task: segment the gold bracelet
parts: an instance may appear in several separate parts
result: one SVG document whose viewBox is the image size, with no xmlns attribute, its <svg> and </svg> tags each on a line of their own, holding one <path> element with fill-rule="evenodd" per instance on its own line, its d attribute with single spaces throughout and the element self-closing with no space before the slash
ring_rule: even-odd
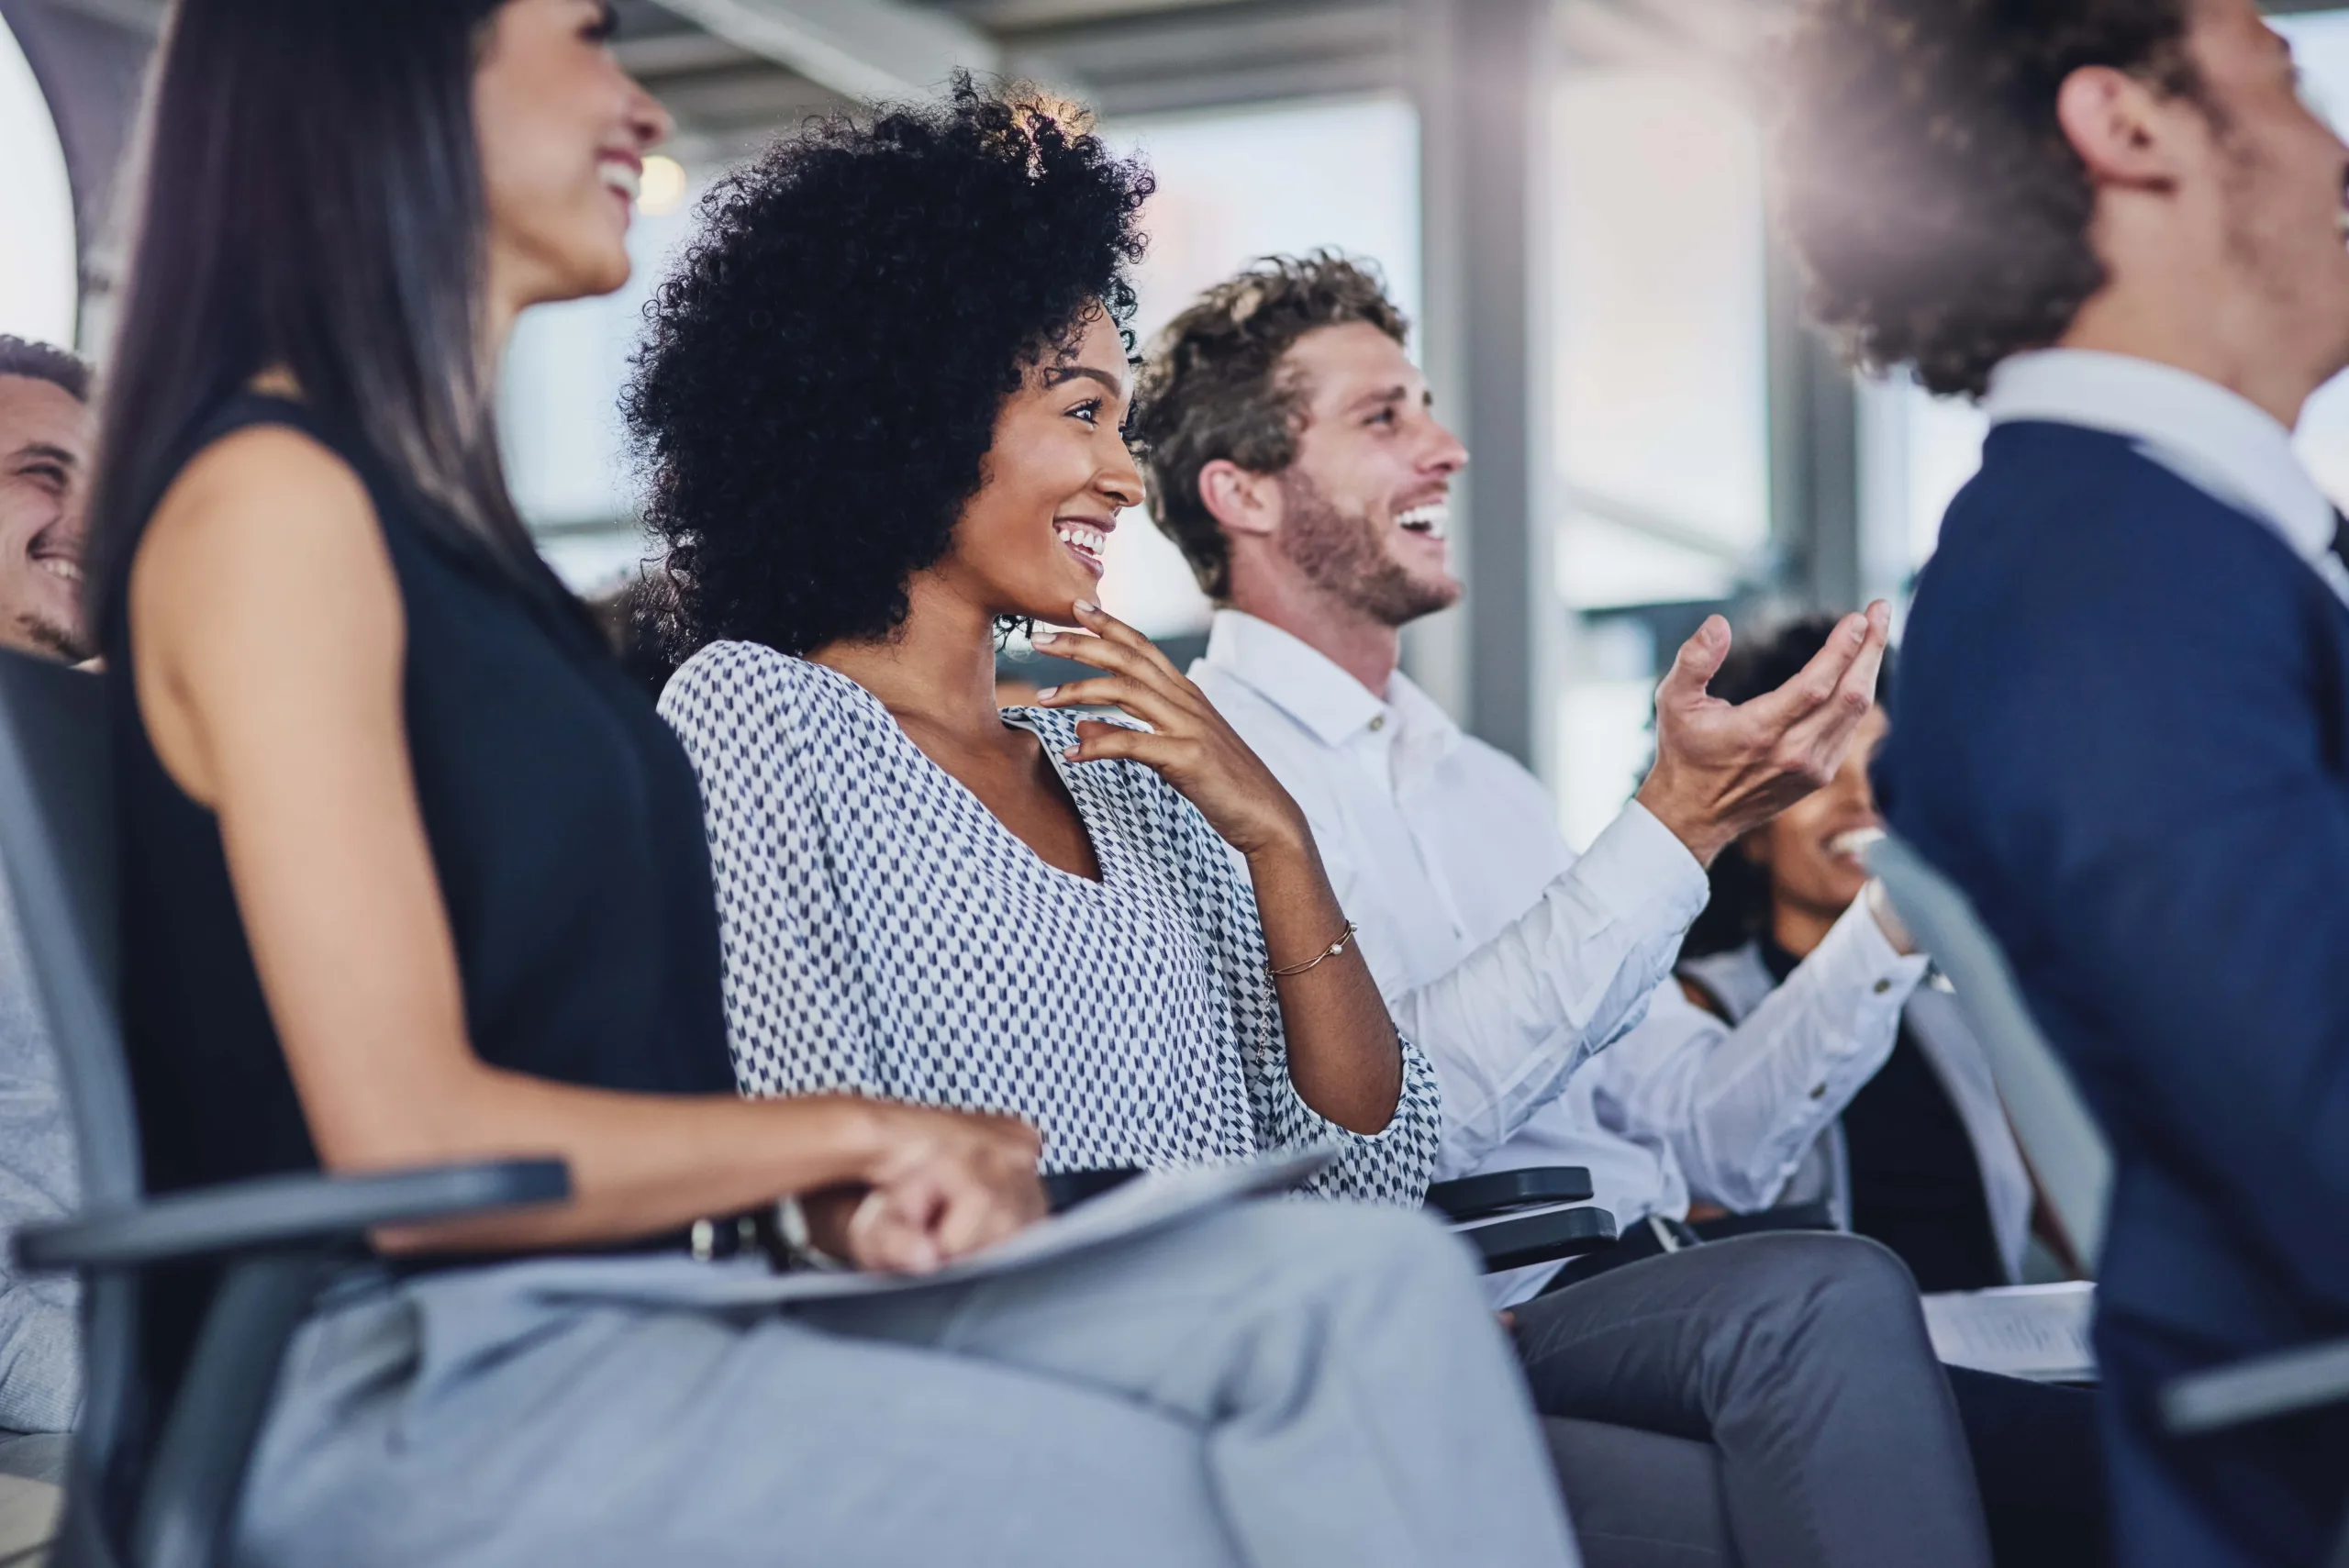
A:
<svg viewBox="0 0 2349 1568">
<path fill-rule="evenodd" d="M 1264 969 L 1269 975 L 1276 977 L 1290 977 L 1308 972 L 1327 960 L 1342 952 L 1357 933 L 1357 926 L 1349 920 L 1339 937 L 1325 949 L 1308 961 L 1287 967 L 1274 967 L 1268 962 Z"/>
</svg>

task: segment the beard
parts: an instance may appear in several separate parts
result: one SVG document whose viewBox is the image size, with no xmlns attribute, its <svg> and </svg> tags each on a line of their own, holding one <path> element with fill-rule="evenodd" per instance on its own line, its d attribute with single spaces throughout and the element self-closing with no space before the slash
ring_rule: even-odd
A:
<svg viewBox="0 0 2349 1568">
<path fill-rule="evenodd" d="M 68 663 L 79 663 L 91 658 L 95 651 L 90 640 L 73 628 L 35 612 L 25 612 L 17 619 L 16 645 L 22 651 L 56 659 Z M 9 639 L 0 635 L 0 646 L 7 645 Z"/>
<path fill-rule="evenodd" d="M 18 610 L 14 627 L 0 621 L 0 648 L 10 648 L 76 665 L 95 653 L 94 639 L 84 635 L 80 628 L 52 617 L 39 610 Z"/>
<path fill-rule="evenodd" d="M 1293 468 L 1279 476 L 1285 510 L 1275 538 L 1279 552 L 1319 590 L 1379 624 L 1397 628 L 1452 606 L 1461 596 L 1461 584 L 1448 578 L 1432 583 L 1418 578 L 1382 550 L 1383 528 L 1365 513 L 1341 511 L 1318 486 Z"/>
</svg>

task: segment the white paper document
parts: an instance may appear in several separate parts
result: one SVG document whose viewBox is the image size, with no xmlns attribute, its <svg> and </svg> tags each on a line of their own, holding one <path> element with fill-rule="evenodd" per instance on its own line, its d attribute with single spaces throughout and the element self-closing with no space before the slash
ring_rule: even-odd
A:
<svg viewBox="0 0 2349 1568">
<path fill-rule="evenodd" d="M 553 1259 L 507 1265 L 507 1275 L 529 1293 L 545 1298 L 586 1299 L 710 1309 L 753 1308 L 796 1302 L 852 1298 L 977 1280 L 1058 1260 L 1166 1228 L 1241 1199 L 1294 1189 L 1326 1168 L 1336 1151 L 1324 1149 L 1265 1157 L 1232 1165 L 1151 1173 L 1037 1223 L 996 1246 L 925 1275 L 807 1271 L 776 1273 L 759 1256 L 703 1263 L 680 1255 Z"/>
<path fill-rule="evenodd" d="M 1926 1295 L 1922 1299 L 1926 1321 L 1938 1359 L 1946 1364 L 2038 1381 L 2091 1383 L 2098 1379 L 2090 1332 L 2095 1300 L 2092 1283 L 2060 1284 Z"/>
</svg>

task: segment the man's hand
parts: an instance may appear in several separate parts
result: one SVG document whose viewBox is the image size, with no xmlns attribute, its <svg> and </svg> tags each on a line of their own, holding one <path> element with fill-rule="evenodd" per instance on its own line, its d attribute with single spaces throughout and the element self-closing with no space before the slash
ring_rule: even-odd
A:
<svg viewBox="0 0 2349 1568">
<path fill-rule="evenodd" d="M 1637 797 L 1706 866 L 1729 844 L 1833 779 L 1857 726 L 1869 710 L 1888 636 L 1889 607 L 1879 600 L 1864 614 L 1845 617 L 1819 655 L 1785 686 L 1738 706 L 1713 697 L 1705 689 L 1729 653 L 1731 635 L 1723 617 L 1710 617 L 1682 648 L 1656 695 L 1658 759 Z"/>
</svg>

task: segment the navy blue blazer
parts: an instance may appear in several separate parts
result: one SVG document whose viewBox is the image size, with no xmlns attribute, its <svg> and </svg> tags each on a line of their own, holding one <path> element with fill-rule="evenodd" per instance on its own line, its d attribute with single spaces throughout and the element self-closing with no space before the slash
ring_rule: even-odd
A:
<svg viewBox="0 0 2349 1568">
<path fill-rule="evenodd" d="M 1980 474 L 1957 496 L 1920 586 L 1899 669 L 1898 721 L 1876 770 L 1890 824 L 1965 890 L 2009 955 L 2037 1016 L 2116 1146 L 2116 1189 L 2101 1272 L 2099 1340 L 2119 1552 L 2128 1565 L 2317 1563 L 2349 1497 L 2349 1414 L 2336 1411 L 2184 1444 L 2161 1434 L 2151 1401 L 2176 1373 L 2349 1334 L 2349 614 L 2320 576 L 2269 528 L 2144 457 L 2123 437 L 2030 421 L 1994 428 Z"/>
</svg>

